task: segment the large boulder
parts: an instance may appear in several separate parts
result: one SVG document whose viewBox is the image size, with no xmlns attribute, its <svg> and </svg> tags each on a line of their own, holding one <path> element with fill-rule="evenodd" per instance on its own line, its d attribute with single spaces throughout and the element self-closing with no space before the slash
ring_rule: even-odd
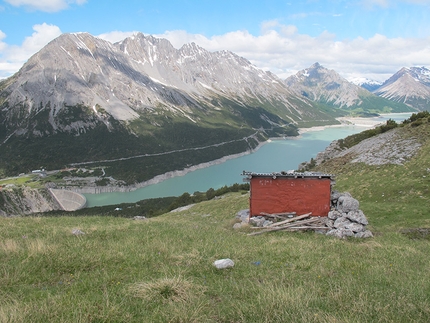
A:
<svg viewBox="0 0 430 323">
<path fill-rule="evenodd" d="M 343 213 L 347 213 L 351 211 L 358 211 L 359 209 L 359 202 L 348 194 L 347 196 L 346 194 L 341 196 L 338 199 L 337 206 L 337 210 Z"/>
<path fill-rule="evenodd" d="M 346 214 L 346 218 L 347 218 L 350 220 L 363 225 L 368 225 L 368 221 L 366 217 L 362 211 L 360 210 L 356 210 L 358 211 L 351 211 Z"/>
</svg>

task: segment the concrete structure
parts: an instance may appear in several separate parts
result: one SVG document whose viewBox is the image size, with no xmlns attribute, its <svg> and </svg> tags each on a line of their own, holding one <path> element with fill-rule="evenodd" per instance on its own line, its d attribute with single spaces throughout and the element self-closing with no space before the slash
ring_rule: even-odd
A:
<svg viewBox="0 0 430 323">
<path fill-rule="evenodd" d="M 68 191 L 69 190 L 55 189 L 50 189 L 50 191 L 52 195 L 58 203 L 59 203 L 63 210 L 68 211 L 75 211 L 79 209 L 84 208 L 86 205 L 86 199 L 83 195 L 76 192 Z"/>
<path fill-rule="evenodd" d="M 243 174 L 250 183 L 250 217 L 261 215 L 263 213 L 282 213 L 295 212 L 299 215 L 311 212 L 313 216 L 327 216 L 331 206 L 331 187 L 334 176 L 329 174 L 313 173 L 302 173 L 288 172 L 261 174 L 263 173 L 242 172 Z"/>
</svg>

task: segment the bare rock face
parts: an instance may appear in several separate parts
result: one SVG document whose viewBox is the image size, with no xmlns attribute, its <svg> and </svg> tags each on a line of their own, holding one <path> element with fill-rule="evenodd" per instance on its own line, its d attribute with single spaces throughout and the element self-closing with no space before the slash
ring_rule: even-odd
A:
<svg viewBox="0 0 430 323">
<path fill-rule="evenodd" d="M 47 189 L 34 189 L 27 187 L 20 188 L 5 189 L 0 192 L 4 204 L 1 206 L 0 215 L 5 216 L 27 215 L 34 213 L 46 212 L 54 210 L 61 210 L 62 208 L 52 196 Z"/>
<path fill-rule="evenodd" d="M 334 141 L 327 147 L 325 151 L 318 153 L 314 161 L 316 166 L 320 165 L 325 161 L 346 156 L 349 156 L 352 163 L 358 163 L 362 162 L 369 165 L 375 165 L 392 164 L 401 165 L 413 157 L 418 151 L 421 145 L 417 138 L 411 137 L 406 137 L 400 134 L 401 129 L 396 128 L 391 130 L 369 138 L 362 141 L 348 149 L 341 149 L 338 140 Z M 309 162 L 305 162 L 299 165 L 299 169 L 303 169 L 309 165 Z"/>
</svg>

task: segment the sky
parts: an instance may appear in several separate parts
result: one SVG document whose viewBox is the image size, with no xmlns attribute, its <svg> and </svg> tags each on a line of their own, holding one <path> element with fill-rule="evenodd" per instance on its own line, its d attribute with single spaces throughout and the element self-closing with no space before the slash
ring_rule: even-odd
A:
<svg viewBox="0 0 430 323">
<path fill-rule="evenodd" d="M 326 68 L 333 69 L 348 80 L 361 77 L 383 82 L 403 67 L 421 66 L 430 67 L 430 0 L 193 0 L 0 0 L 0 80 L 16 73 L 29 58 L 49 42 L 63 33 L 86 32 L 112 42 L 117 42 L 138 32 L 169 40 L 177 50 L 184 44 L 194 42 L 209 51 L 229 50 L 247 59 L 261 69 L 270 71 L 284 79 L 318 62 Z"/>
</svg>

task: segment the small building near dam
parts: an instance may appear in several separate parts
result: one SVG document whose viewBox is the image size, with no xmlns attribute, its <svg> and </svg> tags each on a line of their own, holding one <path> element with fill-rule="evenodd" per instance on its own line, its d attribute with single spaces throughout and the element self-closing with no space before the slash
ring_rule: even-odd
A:
<svg viewBox="0 0 430 323">
<path fill-rule="evenodd" d="M 305 173 L 290 172 L 270 173 L 256 173 L 244 171 L 242 175 L 245 176 L 245 180 L 250 182 L 250 217 L 261 215 L 265 213 L 271 214 L 294 213 L 298 215 L 312 212 L 312 216 L 327 216 L 331 206 L 331 188 L 334 183 L 334 175 L 329 174 L 305 172 Z"/>
</svg>

